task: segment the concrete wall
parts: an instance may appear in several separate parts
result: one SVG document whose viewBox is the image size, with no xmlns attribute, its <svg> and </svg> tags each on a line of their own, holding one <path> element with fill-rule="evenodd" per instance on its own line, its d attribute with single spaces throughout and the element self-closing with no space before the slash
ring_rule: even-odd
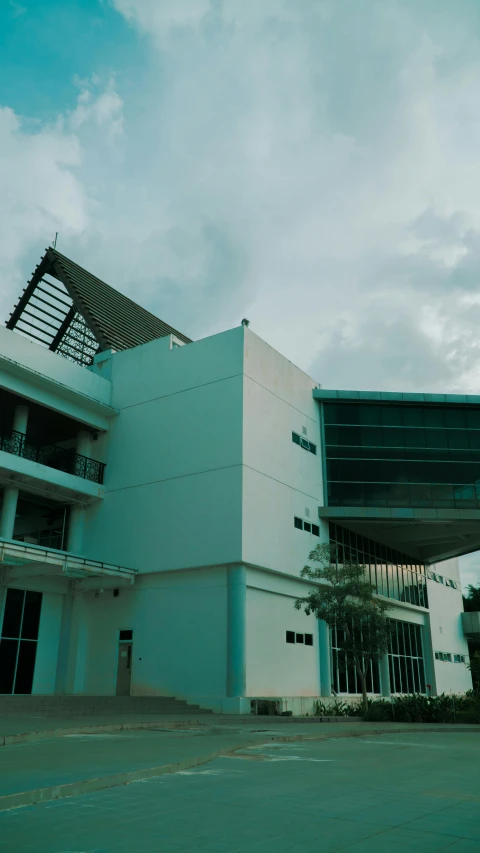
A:
<svg viewBox="0 0 480 853">
<path fill-rule="evenodd" d="M 97 428 L 105 428 L 109 423 L 104 421 L 108 414 L 101 408 L 110 406 L 112 387 L 108 380 L 27 339 L 14 331 L 0 327 L 0 386 L 25 397 Z"/>
<path fill-rule="evenodd" d="M 308 617 L 302 612 L 294 609 L 294 597 L 255 588 L 247 588 L 247 648 L 246 652 L 247 668 L 246 696 L 257 697 L 320 696 L 319 674 L 319 658 L 317 620 L 313 615 Z M 313 646 L 286 643 L 286 630 L 302 633 L 313 633 Z"/>
<path fill-rule="evenodd" d="M 311 390 L 317 385 L 314 381 L 248 329 L 245 329 L 244 419 L 243 426 L 243 561 L 296 575 L 304 565 L 309 553 L 319 540 L 316 536 L 294 529 L 294 515 L 318 524 L 317 508 L 322 501 L 322 467 L 320 449 L 319 407 L 313 399 Z M 301 435 L 303 426 L 307 431 L 306 437 L 317 445 L 317 456 L 292 443 L 292 430 Z"/>
<path fill-rule="evenodd" d="M 132 695 L 174 695 L 181 698 L 192 696 L 224 696 L 226 688 L 226 573 L 223 568 L 197 572 L 178 572 L 144 578 L 136 589 L 122 588 L 118 597 L 114 598 L 111 589 L 96 596 L 91 593 L 82 596 L 87 629 L 86 636 L 85 670 L 81 692 L 87 694 L 110 695 L 115 693 L 119 630 L 133 629 Z"/>
<path fill-rule="evenodd" d="M 434 581 L 428 579 L 427 584 L 430 618 L 432 651 L 452 653 L 452 659 L 454 654 L 468 655 L 468 645 L 463 632 L 461 617 L 463 610 L 462 595 L 461 590 L 456 590 Z M 462 693 L 472 688 L 471 674 L 465 663 L 434 660 L 434 668 L 437 693 Z M 438 563 L 432 570 L 444 576 L 459 581 L 458 559 Z"/>
<path fill-rule="evenodd" d="M 55 684 L 61 623 L 63 599 L 63 595 L 58 593 L 43 592 L 42 605 L 37 648 L 37 652 L 32 693 L 37 694 L 51 694 L 55 692 Z"/>
<path fill-rule="evenodd" d="M 170 349 L 168 337 L 113 356 L 112 376 L 115 405 L 120 411 L 109 432 L 106 459 L 105 500 L 87 511 L 84 544 L 85 555 L 149 572 L 238 561 L 241 557 L 242 479 L 243 327 L 187 346 Z"/>
</svg>

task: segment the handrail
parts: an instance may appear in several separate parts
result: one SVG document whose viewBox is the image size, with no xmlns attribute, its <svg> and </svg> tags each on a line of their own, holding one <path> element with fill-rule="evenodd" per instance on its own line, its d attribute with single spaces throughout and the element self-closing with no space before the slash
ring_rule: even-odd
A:
<svg viewBox="0 0 480 853">
<path fill-rule="evenodd" d="M 58 470 L 101 484 L 103 483 L 105 464 L 98 461 L 77 453 L 73 450 L 68 450 L 53 444 L 37 446 L 26 440 L 26 435 L 17 431 L 11 431 L 8 435 L 0 434 L 0 450 L 28 459 Z"/>
</svg>

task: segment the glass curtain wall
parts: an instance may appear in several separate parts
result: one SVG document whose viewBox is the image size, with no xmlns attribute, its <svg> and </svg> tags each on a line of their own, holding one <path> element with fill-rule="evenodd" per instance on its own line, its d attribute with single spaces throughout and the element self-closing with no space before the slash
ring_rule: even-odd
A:
<svg viewBox="0 0 480 853">
<path fill-rule="evenodd" d="M 426 689 L 422 636 L 422 626 L 397 620 L 391 620 L 394 628 L 388 653 L 390 677 L 391 694 L 425 693 Z M 345 653 L 338 648 L 339 631 L 336 629 L 332 631 L 332 677 L 333 687 L 336 693 L 352 695 L 361 694 L 361 684 L 353 664 L 347 661 Z M 371 664 L 367 673 L 367 693 L 380 694 L 380 681 L 378 664 Z"/>
<path fill-rule="evenodd" d="M 426 508 L 480 508 L 480 406 L 436 405 L 345 403 L 323 403 L 324 438 L 328 487 L 328 505 L 333 506 L 411 507 Z"/>
<path fill-rule="evenodd" d="M 331 522 L 329 526 L 330 530 L 330 544 L 336 548 L 337 561 L 341 564 L 345 558 L 365 565 L 368 578 L 380 595 L 424 607 L 428 607 L 427 589 L 425 568 L 423 564 L 417 563 L 410 557 L 386 546 L 376 542 L 339 525 Z"/>
</svg>

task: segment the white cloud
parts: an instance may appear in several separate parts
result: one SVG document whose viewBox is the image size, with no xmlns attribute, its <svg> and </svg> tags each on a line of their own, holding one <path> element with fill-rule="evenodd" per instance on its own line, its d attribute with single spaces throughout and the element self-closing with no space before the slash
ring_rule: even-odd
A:
<svg viewBox="0 0 480 853">
<path fill-rule="evenodd" d="M 31 268 L 33 246 L 38 258 L 50 236 L 59 231 L 60 248 L 188 334 L 200 337 L 236 324 L 246 315 L 255 331 L 327 386 L 479 392 L 480 146 L 480 44 L 475 0 L 310 0 L 113 0 L 114 6 L 137 31 L 149 56 L 149 73 L 138 80 L 119 70 L 103 85 L 95 73 L 72 89 L 72 109 L 49 128 L 17 118 L 7 104 L 0 114 L 0 180 L 4 185 L 0 239 L 2 273 L 12 304 Z"/>
</svg>

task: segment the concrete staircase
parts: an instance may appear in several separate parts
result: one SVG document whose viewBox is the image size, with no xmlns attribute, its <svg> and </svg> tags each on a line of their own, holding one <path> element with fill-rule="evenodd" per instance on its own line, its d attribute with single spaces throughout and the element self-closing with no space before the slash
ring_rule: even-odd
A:
<svg viewBox="0 0 480 853">
<path fill-rule="evenodd" d="M 192 715 L 209 714 L 213 713 L 211 709 L 201 708 L 197 705 L 188 704 L 186 700 L 181 700 L 174 697 L 152 696 L 96 696 L 74 695 L 0 695 L 0 716 L 11 715 L 55 716 L 100 715 L 126 714 L 145 715 L 162 714 L 175 715 L 179 714 Z"/>
</svg>

